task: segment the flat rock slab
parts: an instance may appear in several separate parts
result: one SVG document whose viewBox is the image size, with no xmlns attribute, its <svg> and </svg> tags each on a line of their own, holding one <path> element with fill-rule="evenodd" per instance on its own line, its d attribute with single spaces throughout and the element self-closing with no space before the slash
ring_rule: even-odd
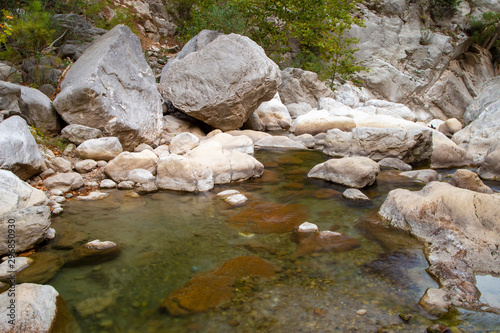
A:
<svg viewBox="0 0 500 333">
<path fill-rule="evenodd" d="M 222 305 L 230 301 L 234 295 L 234 283 L 238 280 L 245 277 L 252 276 L 267 278 L 273 277 L 276 273 L 276 268 L 271 264 L 255 256 L 244 256 L 235 258 L 228 261 L 218 268 L 211 271 L 199 274 L 192 279 L 182 288 L 176 291 L 166 298 L 160 307 L 167 310 L 170 315 L 177 316 L 188 315 L 205 311 Z"/>
<path fill-rule="evenodd" d="M 461 307 L 473 310 L 480 310 L 485 306 L 479 300 L 480 294 L 475 285 L 475 275 L 500 275 L 500 251 L 498 247 L 500 243 L 500 196 L 493 194 L 485 194 L 455 187 L 445 182 L 431 182 L 421 190 L 416 192 L 400 189 L 394 190 L 389 193 L 386 200 L 379 210 L 379 214 L 389 226 L 408 232 L 427 246 L 427 258 L 430 264 L 429 272 L 438 280 L 441 287 L 439 292 L 432 291 L 422 299 L 421 303 L 429 312 L 445 311 L 450 307 Z M 500 309 L 490 309 L 498 313 Z"/>
</svg>

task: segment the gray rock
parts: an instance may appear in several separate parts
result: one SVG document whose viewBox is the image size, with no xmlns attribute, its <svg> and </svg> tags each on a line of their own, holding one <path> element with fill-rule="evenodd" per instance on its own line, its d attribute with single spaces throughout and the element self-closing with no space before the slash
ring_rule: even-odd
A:
<svg viewBox="0 0 500 333">
<path fill-rule="evenodd" d="M 28 119 L 28 123 L 40 130 L 46 135 L 58 135 L 61 129 L 61 121 L 60 117 L 53 108 L 50 98 L 40 91 L 29 87 L 21 86 L 21 113 Z"/>
<path fill-rule="evenodd" d="M 52 169 L 56 172 L 61 173 L 71 172 L 72 171 L 72 167 L 71 162 L 62 157 L 56 157 L 46 162 L 47 166 L 48 167 Z"/>
<path fill-rule="evenodd" d="M 356 128 L 351 132 L 345 132 L 335 129 L 328 131 L 325 139 L 323 152 L 328 155 L 336 157 L 351 156 L 365 156 L 377 161 L 387 157 L 391 157 L 400 159 L 407 163 L 412 163 L 424 161 L 430 159 L 432 152 L 432 134 L 430 130 L 422 130 L 418 129 L 410 130 L 404 130 L 389 128 L 373 128 L 363 127 L 361 128 Z"/>
<path fill-rule="evenodd" d="M 496 180 L 500 179 L 500 145 L 497 145 L 497 148 L 492 150 L 485 158 L 478 171 L 481 178 L 486 179 Z"/>
<path fill-rule="evenodd" d="M 316 73 L 296 68 L 287 68 L 281 72 L 282 79 L 282 83 L 279 88 L 279 92 L 282 102 L 289 107 L 289 104 L 295 104 L 306 103 L 312 107 L 310 108 L 318 108 L 318 100 L 323 97 L 330 97 L 334 99 L 335 95 L 332 90 L 327 87 L 318 77 Z M 292 113 L 289 108 L 290 114 Z"/>
<path fill-rule="evenodd" d="M 480 293 L 475 286 L 475 275 L 492 275 L 497 276 L 500 272 L 500 250 L 496 246 L 500 241 L 500 226 L 498 217 L 500 213 L 500 196 L 480 193 L 455 187 L 445 182 L 431 182 L 420 191 L 414 192 L 401 189 L 394 190 L 389 193 L 386 200 L 379 210 L 379 214 L 389 226 L 408 232 L 425 244 L 427 249 L 426 254 L 430 266 L 429 271 L 438 281 L 446 297 L 437 297 L 446 301 L 445 311 L 450 307 L 459 307 L 472 310 L 479 310 L 485 305 L 480 302 Z M 431 309 L 433 303 L 428 303 L 434 298 L 428 298 L 423 302 Z"/>
<path fill-rule="evenodd" d="M 184 132 L 175 136 L 170 142 L 169 151 L 173 154 L 181 155 L 185 154 L 194 148 L 198 146 L 200 139 L 196 136 L 188 132 Z"/>
<path fill-rule="evenodd" d="M 26 179 L 42 171 L 44 162 L 43 158 L 35 141 L 25 120 L 17 116 L 13 116 L 0 123 L 0 148 L 0 169 L 10 170 L 22 179 Z"/>
<path fill-rule="evenodd" d="M 267 101 L 260 104 L 253 114 L 253 115 L 257 116 L 259 125 L 256 126 L 260 128 L 249 127 L 249 128 L 259 130 L 275 131 L 290 128 L 292 121 L 290 115 L 286 106 L 282 103 L 278 93 L 269 101 Z"/>
<path fill-rule="evenodd" d="M 94 192 L 90 192 L 88 195 L 84 196 L 80 196 L 76 197 L 76 200 L 83 201 L 91 201 L 100 200 L 106 198 L 109 194 L 110 193 L 105 193 L 98 191 L 92 191 Z"/>
<path fill-rule="evenodd" d="M 74 64 L 66 74 L 61 86 L 61 91 L 53 102 L 54 107 L 66 122 L 70 124 L 78 124 L 100 129 L 105 136 L 117 136 L 125 149 L 132 149 L 138 144 L 143 142 L 152 144 L 159 140 L 161 129 L 162 106 L 161 97 L 156 88 L 155 78 L 151 69 L 144 59 L 139 39 L 125 26 L 119 25 L 96 40 Z"/>
<path fill-rule="evenodd" d="M 76 190 L 84 185 L 82 176 L 79 174 L 74 172 L 65 173 L 57 174 L 48 178 L 43 181 L 44 186 L 50 189 L 58 189 L 64 192 L 67 192 L 71 190 Z"/>
<path fill-rule="evenodd" d="M 243 130 L 238 130 L 228 131 L 224 133 L 229 134 L 233 136 L 239 136 L 244 135 L 250 138 L 254 143 L 265 137 L 271 137 L 271 134 L 263 132 L 252 130 L 247 129 Z"/>
<path fill-rule="evenodd" d="M 171 101 L 174 106 L 187 114 L 212 126 L 224 130 L 239 129 L 260 104 L 273 98 L 281 81 L 279 67 L 267 57 L 263 49 L 250 39 L 236 34 L 230 35 L 221 35 L 179 60 L 172 63 L 167 69 L 162 72 L 160 87 L 164 99 Z"/>
<path fill-rule="evenodd" d="M 312 168 L 306 177 L 313 178 L 317 178 L 327 180 L 339 184 L 354 188 L 361 188 L 372 185 L 375 181 L 380 169 L 379 165 L 374 161 L 369 158 L 356 156 L 357 157 L 346 157 L 339 159 L 331 159 Z"/>
<path fill-rule="evenodd" d="M 32 248 L 37 244 L 45 239 L 50 225 L 50 210 L 48 206 L 33 206 L 17 210 L 12 210 L 4 214 L 0 215 L 0 231 L 2 235 L 5 235 L 0 242 L 0 255 L 5 255 L 9 253 L 12 245 L 8 241 L 7 235 L 12 234 L 13 228 L 8 226 L 15 225 L 15 252 L 22 252 Z"/>
<path fill-rule="evenodd" d="M 316 108 L 305 102 L 300 102 L 302 103 L 295 103 L 287 104 L 286 106 L 291 117 L 293 119 L 297 118 L 297 117 L 307 113 L 312 110 L 315 110 Z"/>
<path fill-rule="evenodd" d="M 170 153 L 170 147 L 167 145 L 161 145 L 154 149 L 154 153 L 160 158 L 164 156 L 168 156 Z"/>
<path fill-rule="evenodd" d="M 22 180 L 10 171 L 0 170 L 0 215 L 9 211 L 21 209 L 32 206 L 44 205 L 46 203 L 47 199 L 44 192 L 37 189 L 31 186 Z"/>
<path fill-rule="evenodd" d="M 448 139 L 445 135 L 439 132 L 435 131 L 433 133 L 433 146 L 431 160 L 431 168 L 446 168 L 467 166 L 474 165 L 473 156 L 469 152 L 457 145 L 452 141 Z"/>
<path fill-rule="evenodd" d="M 223 148 L 228 151 L 232 151 L 235 150 L 243 153 L 250 154 L 254 154 L 254 145 L 253 140 L 249 137 L 245 135 L 241 135 L 235 136 L 225 133 L 219 133 L 209 137 L 204 138 L 203 142 L 215 141 L 221 144 Z"/>
<path fill-rule="evenodd" d="M 85 141 L 92 139 L 96 139 L 102 137 L 102 131 L 98 129 L 76 124 L 72 124 L 63 128 L 61 132 L 62 137 L 77 145 L 79 145 Z"/>
<path fill-rule="evenodd" d="M 293 140 L 285 136 L 272 136 L 266 137 L 261 139 L 255 143 L 255 148 L 258 149 L 308 149 L 305 145 L 299 142 Z"/>
<path fill-rule="evenodd" d="M 100 188 L 106 189 L 113 188 L 117 187 L 117 185 L 113 180 L 109 179 L 103 179 L 100 184 Z M 130 188 L 133 188 L 133 184 L 132 184 Z"/>
<path fill-rule="evenodd" d="M 457 132 L 461 130 L 463 126 L 462 125 L 456 118 L 451 118 L 449 119 L 448 119 L 442 124 L 438 127 L 438 130 L 442 133 L 449 137 L 451 137 Z"/>
<path fill-rule="evenodd" d="M 338 129 L 342 131 L 348 132 L 352 130 L 356 127 L 356 123 L 352 118 L 344 116 L 333 116 L 326 110 L 313 110 L 305 114 L 300 116 L 295 119 L 292 126 L 291 131 L 295 133 L 296 135 L 307 134 L 315 135 L 321 133 L 325 133 L 329 130 L 334 129 Z"/>
<path fill-rule="evenodd" d="M 458 169 L 453 175 L 450 181 L 450 184 L 456 187 L 462 188 L 477 192 L 489 194 L 493 194 L 494 192 L 490 187 L 486 186 L 475 172 L 465 169 Z"/>
<path fill-rule="evenodd" d="M 41 285 L 29 283 L 24 283 L 16 286 L 15 290 L 16 296 L 16 310 L 15 325 L 16 329 L 12 331 L 12 325 L 8 323 L 8 319 L 0 321 L 0 331 L 5 332 L 28 332 L 47 333 L 52 332 L 53 327 L 64 327 L 65 331 L 70 332 L 79 332 L 79 327 L 58 292 L 51 285 Z M 0 295 L 0 317 L 7 318 L 10 313 L 8 306 L 11 304 L 12 297 L 9 297 L 9 293 L 5 292 Z"/>
<path fill-rule="evenodd" d="M 142 183 L 136 184 L 135 192 L 139 194 L 145 194 L 154 192 L 158 191 L 158 187 L 156 185 L 154 181 L 152 182 L 146 183 Z"/>
<path fill-rule="evenodd" d="M 120 154 L 123 150 L 121 143 L 117 137 L 102 137 L 104 138 L 92 139 L 85 141 L 76 148 L 75 154 L 79 157 L 84 159 L 103 160 L 107 161 L 111 160 Z"/>
<path fill-rule="evenodd" d="M 153 182 L 157 179 L 156 178 L 150 171 L 143 169 L 134 169 L 128 173 L 128 180 L 133 182 L 137 184 L 145 184 Z"/>
<path fill-rule="evenodd" d="M 410 178 L 413 178 L 418 180 L 426 184 L 431 182 L 434 181 L 438 181 L 439 179 L 439 174 L 434 170 L 430 169 L 426 169 L 424 170 L 418 170 L 403 172 L 400 175 Z"/>
<path fill-rule="evenodd" d="M 346 189 L 342 194 L 344 198 L 351 200 L 359 201 L 363 201 L 368 202 L 366 201 L 371 201 L 366 195 L 359 190 L 357 189 Z"/>
<path fill-rule="evenodd" d="M 33 260 L 27 257 L 16 257 L 15 262 L 11 268 L 12 263 L 11 263 L 7 260 L 1 263 L 0 266 L 0 280 L 9 282 L 8 281 L 12 274 L 13 271 L 16 275 L 16 273 L 29 266 L 33 261 Z"/>
<path fill-rule="evenodd" d="M 383 100 L 372 99 L 365 102 L 360 110 L 364 112 L 369 113 L 381 115 L 389 115 L 394 117 L 403 119 L 414 122 L 417 120 L 417 116 L 406 106 L 399 103 L 395 103 Z"/>
<path fill-rule="evenodd" d="M 128 189 L 133 189 L 135 184 L 131 181 L 123 181 L 118 184 L 118 188 L 123 190 Z M 116 187 L 116 182 L 115 185 Z"/>
<path fill-rule="evenodd" d="M 12 83 L 16 83 L 18 84 L 22 83 L 22 76 L 20 72 L 13 67 L 10 66 L 4 63 L 0 63 L 0 80 L 5 81 Z"/>
<path fill-rule="evenodd" d="M 41 179 L 44 179 L 54 175 L 55 173 L 55 171 L 53 169 L 49 168 L 42 172 L 39 176 Z"/>
<path fill-rule="evenodd" d="M 236 150 L 229 151 L 223 148 L 219 142 L 215 141 L 207 141 L 202 143 L 188 154 L 189 158 L 209 167 L 212 171 L 215 184 L 221 184 L 253 178 L 260 177 L 264 171 L 264 166 L 252 156 L 249 155 Z"/>
<path fill-rule="evenodd" d="M 302 135 L 291 137 L 291 139 L 298 142 L 302 144 L 307 148 L 312 149 L 315 147 L 316 142 L 314 136 L 313 136 L 310 134 L 302 134 Z"/>
<path fill-rule="evenodd" d="M 397 158 L 384 158 L 378 162 L 379 165 L 384 167 L 388 167 L 402 171 L 408 171 L 412 170 L 412 169 L 411 165 L 407 164 L 403 161 Z"/>
<path fill-rule="evenodd" d="M 140 152 L 144 150 L 148 150 L 153 151 L 155 150 L 149 145 L 144 143 L 139 144 L 137 147 L 134 148 L 134 152 Z"/>
<path fill-rule="evenodd" d="M 91 171 L 97 167 L 97 163 L 95 160 L 91 159 L 85 159 L 87 160 L 80 161 L 76 163 L 75 164 L 75 169 L 80 173 L 87 173 Z"/>
<path fill-rule="evenodd" d="M 128 173 L 135 169 L 147 169 L 151 174 L 155 175 L 158 161 L 158 157 L 151 151 L 145 150 L 139 153 L 122 152 L 122 153 L 108 163 L 104 169 L 104 173 L 110 178 L 118 183 L 127 180 L 128 180 Z"/>
<path fill-rule="evenodd" d="M 95 264 L 111 260 L 119 256 L 121 252 L 121 246 L 115 243 L 110 241 L 105 241 L 95 240 L 84 244 L 67 254 L 65 260 L 65 266 L 77 266 L 91 264 L 95 265 Z"/>
<path fill-rule="evenodd" d="M 170 115 L 167 115 L 162 118 L 163 126 L 164 131 L 172 135 L 172 139 L 175 134 L 179 134 L 185 132 L 190 132 L 198 137 L 202 137 L 206 135 L 201 129 L 189 122 L 185 120 L 180 119 Z"/>
<path fill-rule="evenodd" d="M 171 155 L 161 158 L 158 164 L 158 171 L 156 182 L 157 188 L 171 190 L 195 192 L 202 192 L 210 190 L 214 187 L 213 171 L 207 166 L 197 161 L 191 159 L 185 156 Z"/>
<path fill-rule="evenodd" d="M 19 103 L 21 96 L 21 86 L 11 83 L 3 81 L 0 81 L 0 111 L 5 112 L 10 116 L 15 114 L 20 115 L 21 111 Z"/>
</svg>

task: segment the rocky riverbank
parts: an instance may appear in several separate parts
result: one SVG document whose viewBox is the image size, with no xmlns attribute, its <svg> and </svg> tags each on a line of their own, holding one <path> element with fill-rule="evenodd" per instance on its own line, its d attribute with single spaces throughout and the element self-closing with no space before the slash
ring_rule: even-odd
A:
<svg viewBox="0 0 500 333">
<path fill-rule="evenodd" d="M 159 84 L 144 57 L 139 39 L 126 27 L 120 25 L 105 33 L 89 46 L 65 74 L 60 92 L 53 101 L 37 90 L 0 80 L 0 210 L 2 235 L 9 235 L 11 221 L 15 221 L 15 248 L 9 247 L 8 237 L 0 243 L 0 255 L 6 256 L 31 250 L 53 238 L 57 243 L 59 232 L 51 228 L 51 215 L 62 214 L 65 200 L 97 200 L 108 195 L 102 190 L 113 188 L 134 190 L 137 195 L 163 190 L 206 192 L 219 185 L 261 177 L 266 167 L 253 156 L 254 149 L 316 149 L 333 158 L 310 169 L 308 177 L 362 189 L 375 183 L 382 164 L 406 169 L 430 165 L 430 169 L 465 167 L 476 171 L 458 171 L 450 183 L 432 181 L 420 193 L 397 189 L 389 194 L 379 213 L 389 225 L 406 231 L 425 244 L 431 274 L 439 281 L 441 288 L 428 290 L 420 302 L 431 313 L 445 312 L 454 307 L 498 313 L 499 309 L 480 302 L 475 283 L 475 274 L 498 274 L 500 217 L 498 195 L 479 180 L 500 178 L 499 145 L 500 80 L 491 67 L 491 79 L 475 85 L 476 97 L 457 106 L 463 113 L 452 112 L 443 104 L 437 109 L 420 108 L 426 101 L 403 104 L 381 99 L 381 94 L 402 103 L 409 100 L 376 91 L 376 76 L 371 76 L 364 89 L 346 83 L 333 92 L 311 72 L 290 68 L 280 71 L 257 44 L 246 37 L 202 30 L 163 70 Z M 29 282 L 45 283 L 64 265 L 76 265 L 111 259 L 120 255 L 120 244 L 96 240 L 68 250 L 62 257 L 43 260 L 33 253 L 16 274 L 31 272 L 17 291 L 24 301 L 18 304 L 33 313 L 18 319 L 19 327 L 40 327 L 40 332 L 54 326 L 62 307 L 57 292 L 45 286 L 31 286 Z M 315 231 L 298 252 L 298 256 L 335 249 L 340 234 Z M 46 133 L 59 133 L 71 143 L 57 155 L 35 141 L 30 125 Z M 444 50 L 450 42 L 436 35 L 428 46 Z M 31 324 L 28 318 L 39 312 L 48 318 Z M 434 180 L 431 169 L 424 177 L 419 169 L 416 178 Z M 285 227 L 282 232 L 290 232 L 306 220 Z M 9 304 L 8 293 L 1 293 L 1 304 Z M 45 309 L 37 302 L 50 299 L 51 307 Z M 245 205 L 245 199 L 233 197 L 235 205 Z M 442 61 L 452 62 L 451 58 L 436 58 L 438 68 Z M 429 87 L 425 96 L 430 97 L 437 88 Z M 348 243 L 347 248 L 356 248 L 356 242 Z M 263 130 L 280 131 L 271 135 Z M 349 192 L 346 197 L 360 196 Z"/>
</svg>

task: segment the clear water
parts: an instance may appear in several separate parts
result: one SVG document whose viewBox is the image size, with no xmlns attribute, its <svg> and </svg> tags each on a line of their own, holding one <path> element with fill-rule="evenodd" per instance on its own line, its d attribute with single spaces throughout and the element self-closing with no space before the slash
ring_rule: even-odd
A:
<svg viewBox="0 0 500 333">
<path fill-rule="evenodd" d="M 376 212 L 390 190 L 397 188 L 420 189 L 423 185 L 413 180 L 398 176 L 398 171 L 382 170 L 375 185 L 363 190 L 374 202 L 368 205 L 353 205 L 337 194 L 324 198 L 324 189 L 342 192 L 345 188 L 327 182 L 307 179 L 307 171 L 324 160 L 321 153 L 309 151 L 288 152 L 258 151 L 255 157 L 266 165 L 266 173 L 263 178 L 216 187 L 212 192 L 196 194 L 165 191 L 133 198 L 128 191 L 111 191 L 108 199 L 92 202 L 69 201 L 62 216 L 53 219 L 53 228 L 87 233 L 89 241 L 95 239 L 114 241 L 123 247 L 119 258 L 101 264 L 62 269 L 49 283 L 59 290 L 84 332 L 369 332 L 424 332 L 426 327 L 438 322 L 460 328 L 464 332 L 499 332 L 499 316 L 465 312 L 452 313 L 443 318 L 432 318 L 417 305 L 426 288 L 438 286 L 425 271 L 428 266 L 420 245 L 410 237 L 380 225 Z M 289 234 L 245 234 L 229 225 L 228 219 L 246 207 L 231 208 L 214 195 L 225 189 L 237 189 L 248 197 L 250 203 L 271 202 L 282 204 L 300 204 L 308 221 L 317 224 L 321 230 L 336 230 L 361 241 L 361 247 L 344 253 L 324 253 L 294 258 L 296 246 Z M 252 283 L 239 290 L 234 300 L 228 306 L 185 317 L 174 317 L 159 311 L 159 306 L 168 295 L 183 286 L 197 273 L 210 270 L 235 257 L 250 254 L 256 255 L 281 267 L 278 278 Z M 413 315 L 406 323 L 398 316 L 402 313 Z M 367 310 L 365 315 L 356 314 L 359 309 Z"/>
</svg>

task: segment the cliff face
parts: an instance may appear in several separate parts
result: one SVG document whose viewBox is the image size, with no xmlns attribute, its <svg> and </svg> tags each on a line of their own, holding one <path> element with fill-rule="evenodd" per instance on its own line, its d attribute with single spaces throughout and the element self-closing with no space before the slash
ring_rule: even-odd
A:
<svg viewBox="0 0 500 333">
<path fill-rule="evenodd" d="M 356 58 L 371 70 L 359 74 L 359 79 L 364 80 L 364 85 L 381 98 L 408 105 L 423 121 L 432 118 L 446 119 L 454 117 L 461 120 L 466 108 L 478 94 L 484 82 L 498 75 L 498 68 L 495 68 L 490 52 L 473 44 L 466 32 L 471 15 L 478 17 L 484 12 L 489 11 L 500 12 L 500 4 L 496 1 L 474 1 L 474 8 L 466 1 L 462 1 L 455 13 L 446 13 L 437 17 L 428 1 L 383 0 L 381 1 L 366 1 L 361 7 L 361 12 L 365 20 L 366 28 L 354 27 L 349 34 L 359 38 L 358 50 L 355 54 Z"/>
</svg>

